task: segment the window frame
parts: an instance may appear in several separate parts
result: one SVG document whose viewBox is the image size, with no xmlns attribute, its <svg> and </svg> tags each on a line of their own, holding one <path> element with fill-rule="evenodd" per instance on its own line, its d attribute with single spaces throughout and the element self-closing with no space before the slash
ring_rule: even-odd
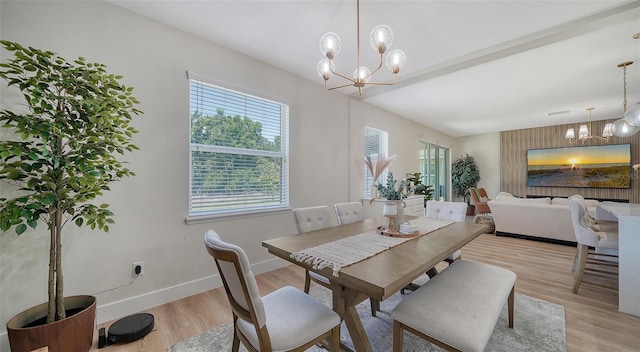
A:
<svg viewBox="0 0 640 352">
<path fill-rule="evenodd" d="M 189 111 L 188 115 L 189 121 L 188 137 L 189 149 L 188 207 L 186 220 L 187 224 L 230 219 L 268 215 L 274 213 L 291 211 L 290 204 L 289 137 L 290 104 L 281 99 L 244 88 L 233 87 L 228 84 L 219 82 L 187 71 L 187 81 L 189 93 Z M 192 123 L 191 116 L 193 112 L 192 99 L 192 88 L 194 83 L 212 87 L 213 89 L 225 91 L 252 99 L 256 99 L 280 105 L 279 127 L 280 131 L 280 151 L 239 148 L 213 144 L 192 143 Z M 228 210 L 214 209 L 210 211 L 194 211 L 193 189 L 194 185 L 193 155 L 195 151 L 247 156 L 262 156 L 272 158 L 278 158 L 280 162 L 280 189 L 276 197 L 280 201 L 276 204 L 268 205 L 260 203 L 256 206 L 249 206 L 245 205 Z"/>
<path fill-rule="evenodd" d="M 380 141 L 383 145 L 382 146 L 378 145 L 378 155 L 383 155 L 388 156 L 389 154 L 388 150 L 389 142 L 388 131 L 370 126 L 364 125 L 363 142 L 363 147 L 366 156 L 367 150 L 367 141 L 368 131 L 374 131 L 381 135 Z M 364 167 L 364 180 L 363 199 L 371 199 L 375 197 L 371 192 L 374 182 L 368 168 L 365 164 Z M 387 175 L 387 169 L 379 177 L 379 181 L 386 179 Z"/>
</svg>

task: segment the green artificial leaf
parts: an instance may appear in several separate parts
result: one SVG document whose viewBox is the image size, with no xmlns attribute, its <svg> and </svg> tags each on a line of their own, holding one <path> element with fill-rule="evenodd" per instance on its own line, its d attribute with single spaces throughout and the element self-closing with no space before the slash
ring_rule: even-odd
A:
<svg viewBox="0 0 640 352">
<path fill-rule="evenodd" d="M 27 225 L 23 224 L 18 224 L 20 225 L 16 226 L 15 230 L 18 236 L 19 235 L 20 235 L 26 231 L 27 227 Z"/>
</svg>

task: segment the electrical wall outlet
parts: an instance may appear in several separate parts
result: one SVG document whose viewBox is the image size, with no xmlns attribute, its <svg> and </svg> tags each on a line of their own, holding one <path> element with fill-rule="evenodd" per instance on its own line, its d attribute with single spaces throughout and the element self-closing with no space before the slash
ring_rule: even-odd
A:
<svg viewBox="0 0 640 352">
<path fill-rule="evenodd" d="M 133 262 L 132 265 L 132 276 L 136 277 L 138 276 L 142 276 L 144 273 L 144 262 L 140 261 L 141 262 Z"/>
</svg>

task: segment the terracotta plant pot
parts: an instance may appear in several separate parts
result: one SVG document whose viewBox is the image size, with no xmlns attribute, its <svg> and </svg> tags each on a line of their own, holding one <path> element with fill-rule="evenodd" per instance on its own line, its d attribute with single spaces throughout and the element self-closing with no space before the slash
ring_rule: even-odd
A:
<svg viewBox="0 0 640 352">
<path fill-rule="evenodd" d="M 68 315 L 65 319 L 48 324 L 39 325 L 31 327 L 25 327 L 40 319 L 46 319 L 47 311 L 47 302 L 19 313 L 7 322 L 7 329 L 11 352 L 29 352 L 39 348 L 47 346 L 49 352 L 84 352 L 89 351 L 92 345 L 95 320 L 96 299 L 92 296 L 77 296 L 65 297 L 65 307 Z"/>
</svg>

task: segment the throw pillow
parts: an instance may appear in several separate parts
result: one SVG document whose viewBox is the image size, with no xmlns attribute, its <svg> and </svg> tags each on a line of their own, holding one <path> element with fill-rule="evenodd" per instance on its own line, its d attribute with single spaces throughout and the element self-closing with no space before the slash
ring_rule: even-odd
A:
<svg viewBox="0 0 640 352">
<path fill-rule="evenodd" d="M 488 202 L 490 199 L 487 197 L 480 197 L 479 200 L 479 202 L 484 203 Z"/>
</svg>

